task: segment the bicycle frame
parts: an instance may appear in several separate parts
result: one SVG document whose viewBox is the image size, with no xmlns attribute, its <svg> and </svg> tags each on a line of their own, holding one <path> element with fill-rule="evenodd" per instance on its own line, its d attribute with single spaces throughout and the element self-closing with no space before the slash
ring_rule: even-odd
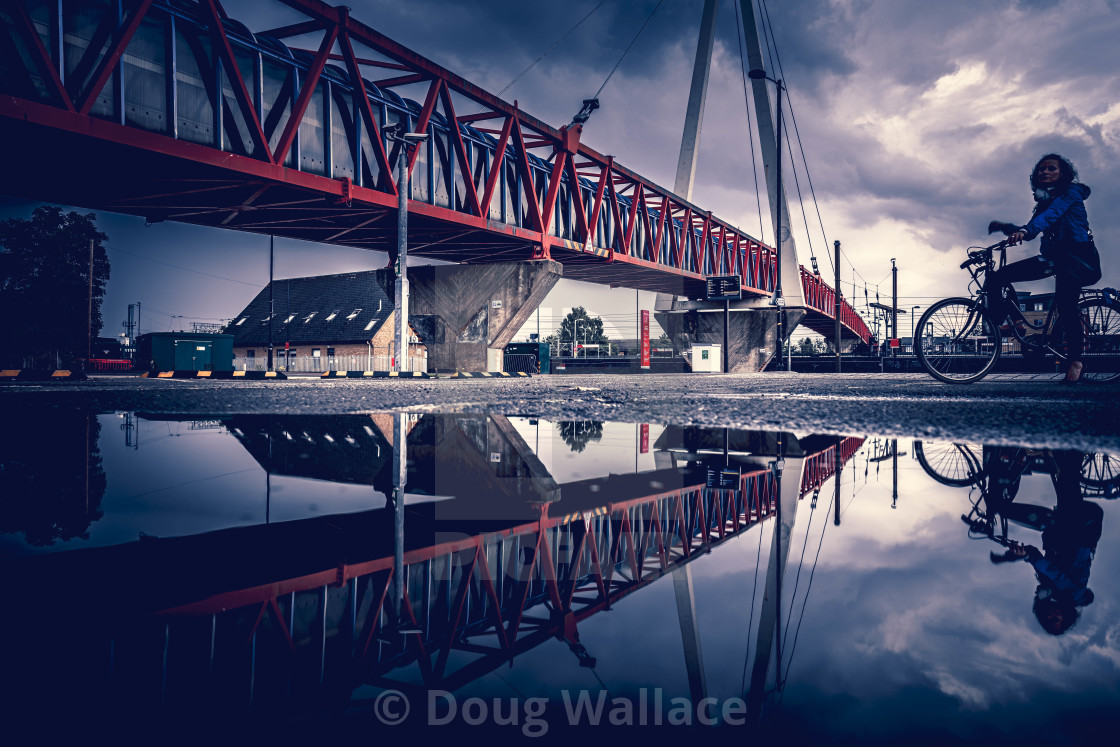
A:
<svg viewBox="0 0 1120 747">
<path fill-rule="evenodd" d="M 1002 317 L 994 321 L 998 325 L 1007 322 L 1012 336 L 1024 349 L 1033 348 L 1039 354 L 1052 354 L 1064 360 L 1066 355 L 1049 343 L 1055 330 L 1055 308 L 1052 299 L 1046 317 L 1041 325 L 1029 322 L 1017 304 L 1003 304 L 1004 312 Z M 991 300 L 984 286 L 987 274 L 1006 265 L 1006 250 L 1010 244 L 1006 239 L 993 245 L 969 252 L 971 259 L 962 264 L 962 268 L 968 269 L 974 283 L 978 286 L 975 296 L 979 302 L 978 307 L 982 309 L 991 309 Z M 1038 340 L 1032 340 L 1020 332 L 1020 325 L 1040 333 Z M 1009 298 L 1014 290 L 1012 285 L 1006 283 L 995 290 Z M 971 316 L 965 332 L 970 332 L 979 319 L 972 321 Z M 997 269 L 993 253 L 998 249 L 1000 253 L 999 265 Z M 1087 297 L 1083 291 L 1082 298 Z"/>
</svg>

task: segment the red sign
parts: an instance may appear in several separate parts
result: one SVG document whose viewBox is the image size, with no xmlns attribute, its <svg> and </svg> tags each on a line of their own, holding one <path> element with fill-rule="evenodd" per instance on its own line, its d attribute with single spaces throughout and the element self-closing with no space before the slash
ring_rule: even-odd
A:
<svg viewBox="0 0 1120 747">
<path fill-rule="evenodd" d="M 649 327 L 649 310 L 641 310 L 641 347 L 640 368 L 645 369 L 650 369 L 650 350 Z"/>
<path fill-rule="evenodd" d="M 890 338 L 890 346 L 892 349 L 900 347 L 900 338 Z"/>
<path fill-rule="evenodd" d="M 290 342 L 285 341 L 285 350 L 289 350 L 290 348 Z"/>
<path fill-rule="evenodd" d="M 645 454 L 649 452 L 649 425 L 644 423 L 640 425 L 640 453 Z"/>
</svg>

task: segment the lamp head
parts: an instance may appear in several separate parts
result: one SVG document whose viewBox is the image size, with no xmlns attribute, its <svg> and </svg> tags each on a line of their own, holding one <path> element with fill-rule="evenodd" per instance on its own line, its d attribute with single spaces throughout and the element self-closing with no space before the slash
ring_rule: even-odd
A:
<svg viewBox="0 0 1120 747">
<path fill-rule="evenodd" d="M 761 69 L 751 69 L 748 73 L 748 77 L 753 80 L 768 79 L 768 77 L 765 70 Z"/>
</svg>

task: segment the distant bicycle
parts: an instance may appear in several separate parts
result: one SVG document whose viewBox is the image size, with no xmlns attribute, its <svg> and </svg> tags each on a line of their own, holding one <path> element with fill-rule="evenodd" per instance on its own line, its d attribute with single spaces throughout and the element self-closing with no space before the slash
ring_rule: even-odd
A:
<svg viewBox="0 0 1120 747">
<path fill-rule="evenodd" d="M 1015 303 L 1002 304 L 999 299 L 989 298 L 983 282 L 987 273 L 1005 266 L 1009 240 L 1005 240 L 987 247 L 968 249 L 968 259 L 960 266 L 971 273 L 972 296 L 946 298 L 931 305 L 917 322 L 914 335 L 916 354 L 924 369 L 933 377 L 947 383 L 970 383 L 980 380 L 992 371 L 1002 354 L 1014 354 L 1039 364 L 1051 356 L 1064 366 L 1067 361 L 1066 348 L 1057 324 L 1055 309 L 1052 305 L 1041 325 L 1028 321 Z M 1120 377 L 1120 295 L 1113 288 L 1083 290 L 1078 305 L 1084 339 L 1082 359 L 1085 365 L 1082 377 L 1092 381 L 1110 381 Z M 1012 285 L 1004 285 L 998 290 L 1006 298 L 1014 298 Z M 1014 340 L 1018 342 L 1019 350 L 1013 351 Z M 1001 305 L 1007 309 L 999 319 Z M 1014 338 L 1003 339 L 1008 331 Z M 994 256 L 999 251 L 998 268 Z"/>
</svg>

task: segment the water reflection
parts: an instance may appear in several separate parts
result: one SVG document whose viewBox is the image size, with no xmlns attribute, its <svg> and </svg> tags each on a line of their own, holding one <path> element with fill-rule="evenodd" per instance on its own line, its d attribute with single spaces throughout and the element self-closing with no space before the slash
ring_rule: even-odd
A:
<svg viewBox="0 0 1120 747">
<path fill-rule="evenodd" d="M 984 537 L 1004 547 L 1003 552 L 992 551 L 989 558 L 994 565 L 1023 560 L 1034 568 L 1038 581 L 1032 609 L 1043 629 L 1054 635 L 1061 635 L 1071 628 L 1080 616 L 1080 609 L 1093 601 L 1095 595 L 1088 587 L 1091 566 L 1102 531 L 1103 510 L 1099 504 L 1085 500 L 1085 492 L 1115 496 L 1120 476 L 1109 476 L 1112 461 L 1105 455 L 1089 455 L 1073 451 L 1031 451 L 1020 448 L 983 447 L 979 458 L 968 445 L 954 445 L 960 464 L 958 480 L 975 485 L 978 490 L 969 513 L 961 516 L 973 537 Z M 1057 499 L 1055 508 L 1015 501 L 1023 477 L 1032 473 L 1051 476 Z M 1036 532 L 1018 540 L 1008 534 L 1011 527 L 1022 527 Z"/>
<path fill-rule="evenodd" d="M 1036 615 L 1044 630 L 1071 639 L 1095 595 L 1087 586 L 1094 552 L 1109 545 L 1100 500 L 1118 494 L 1112 457 L 948 444 L 768 432 L 459 415 L 236 416 L 188 422 L 122 413 L 44 421 L 63 449 L 48 462 L 31 447 L 4 449 L 0 546 L 11 596 L 25 603 L 3 621 L 2 659 L 27 682 L 17 701 L 21 708 L 57 707 L 60 691 L 79 688 L 91 695 L 66 709 L 199 714 L 274 714 L 306 719 L 349 714 L 371 727 L 370 713 L 385 692 L 400 691 L 419 709 L 435 692 L 467 697 L 544 697 L 544 722 L 564 722 L 560 691 L 600 693 L 636 704 L 654 690 L 665 701 L 743 703 L 742 720 L 823 737 L 862 733 L 828 704 L 837 681 L 869 705 L 903 697 L 955 697 L 966 724 L 989 677 L 949 654 L 925 657 L 914 629 L 943 623 L 927 616 L 948 598 L 934 581 L 914 603 L 917 585 L 900 577 L 946 570 L 963 596 L 1006 586 L 986 602 L 1011 611 L 1031 590 L 1011 579 L 1012 567 L 1033 566 Z M 1117 561 L 1111 557 L 1093 571 L 1101 617 L 1090 623 L 1103 661 L 1120 660 L 1116 639 L 1103 622 L 1115 607 Z M 938 664 L 933 679 L 896 670 L 900 688 L 884 699 L 876 670 L 885 650 Z M 856 644 L 862 660 L 839 655 L 835 644 L 868 628 L 884 636 Z M 971 537 L 990 543 L 991 554 L 962 553 L 961 512 Z M 59 510 L 30 515 L 22 496 L 38 492 Z M 952 566 L 965 561 L 995 569 L 997 577 L 974 578 Z M 905 541 L 912 561 L 877 550 Z M 713 723 L 737 724 L 737 710 L 713 715 Z M 894 609 L 878 608 L 882 596 L 892 597 Z"/>
</svg>

